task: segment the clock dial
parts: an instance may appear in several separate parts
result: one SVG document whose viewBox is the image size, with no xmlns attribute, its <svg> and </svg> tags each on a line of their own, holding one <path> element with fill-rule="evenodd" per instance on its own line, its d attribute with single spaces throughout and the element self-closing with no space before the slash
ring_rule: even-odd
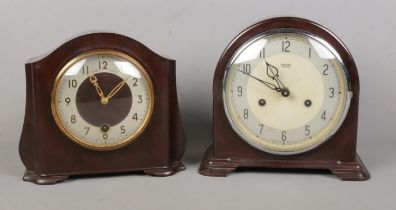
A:
<svg viewBox="0 0 396 210">
<path fill-rule="evenodd" d="M 223 97 L 226 113 L 233 128 L 243 139 L 253 146 L 261 150 L 276 154 L 297 154 L 311 149 L 321 144 L 337 131 L 348 110 L 351 94 L 349 90 L 348 76 L 340 57 L 330 45 L 324 41 L 303 31 L 284 29 L 262 34 L 254 38 L 239 48 L 228 65 L 224 78 L 224 92 Z"/>
<path fill-rule="evenodd" d="M 84 54 L 73 59 L 61 70 L 56 79 L 52 93 L 52 111 L 57 124 L 66 135 L 71 139 L 81 145 L 88 148 L 100 150 L 109 150 L 121 147 L 134 140 L 145 128 L 150 118 L 153 107 L 153 90 L 151 81 L 145 69 L 134 59 L 121 53 L 113 51 L 97 51 Z"/>
</svg>

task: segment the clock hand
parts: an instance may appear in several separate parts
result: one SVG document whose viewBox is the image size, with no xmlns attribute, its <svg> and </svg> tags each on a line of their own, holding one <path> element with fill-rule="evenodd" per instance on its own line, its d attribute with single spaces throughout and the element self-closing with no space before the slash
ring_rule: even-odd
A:
<svg viewBox="0 0 396 210">
<path fill-rule="evenodd" d="M 95 88 L 97 93 L 101 100 L 101 103 L 104 105 L 108 103 L 108 99 L 105 97 L 103 92 L 98 83 L 97 77 L 94 75 L 92 75 L 89 77 L 91 84 L 93 84 Z"/>
<path fill-rule="evenodd" d="M 90 77 L 90 81 L 94 86 L 98 94 L 101 98 L 104 98 L 104 94 L 97 81 L 97 77 L 95 75 L 91 75 Z"/>
<path fill-rule="evenodd" d="M 278 85 L 281 89 L 285 89 L 285 87 L 281 81 L 280 81 L 279 77 L 279 73 L 278 69 L 274 66 L 270 64 L 266 61 L 267 70 L 267 74 L 271 79 L 275 80 Z"/>
<path fill-rule="evenodd" d="M 285 86 L 279 78 L 279 73 L 278 69 L 274 66 L 270 64 L 266 61 L 267 71 L 267 75 L 277 83 L 278 87 L 280 90 L 281 94 L 285 97 L 289 96 L 290 94 L 290 92 L 286 86 L 285 88 Z"/>
<path fill-rule="evenodd" d="M 250 74 L 246 74 L 242 72 L 244 71 L 238 70 L 239 71 L 246 75 L 249 75 L 247 76 L 251 77 L 256 80 L 265 85 L 271 89 L 276 91 L 279 92 L 282 90 L 274 84 L 267 82 L 256 77 Z"/>
<path fill-rule="evenodd" d="M 125 84 L 126 82 L 129 78 L 130 77 L 126 78 L 115 86 L 110 92 L 107 97 L 108 100 L 114 96 Z"/>
</svg>

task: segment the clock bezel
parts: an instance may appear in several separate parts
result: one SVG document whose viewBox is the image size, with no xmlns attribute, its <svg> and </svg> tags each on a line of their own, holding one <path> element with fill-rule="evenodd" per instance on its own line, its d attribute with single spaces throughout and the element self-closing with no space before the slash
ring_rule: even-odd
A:
<svg viewBox="0 0 396 210">
<path fill-rule="evenodd" d="M 247 143 L 255 148 L 265 152 L 277 155 L 291 155 L 303 153 L 316 148 L 329 140 L 336 133 L 343 123 L 349 110 L 351 99 L 353 95 L 350 78 L 347 67 L 339 54 L 330 43 L 323 39 L 319 36 L 311 32 L 297 28 L 289 27 L 280 27 L 259 33 L 253 36 L 245 42 L 240 45 L 231 57 L 226 65 L 223 78 L 222 79 L 222 91 L 223 107 L 229 123 L 234 131 Z M 253 43 L 259 39 L 278 34 L 289 34 L 287 33 L 313 39 L 325 47 L 334 55 L 340 66 L 342 72 L 345 77 L 346 87 L 345 100 L 342 106 L 336 109 L 341 109 L 340 113 L 336 113 L 338 121 L 326 125 L 316 136 L 319 136 L 317 140 L 311 140 L 305 141 L 296 145 L 287 146 L 281 150 L 270 149 L 272 143 L 267 143 L 264 145 L 271 145 L 267 147 L 262 144 L 258 144 L 242 131 L 233 118 L 228 107 L 227 92 L 226 88 L 227 86 L 227 79 L 232 65 L 240 53 Z M 327 134 L 321 134 L 327 132 Z M 294 150 L 293 148 L 298 148 Z"/>
<path fill-rule="evenodd" d="M 51 89 L 51 112 L 56 124 L 63 134 L 67 136 L 71 140 L 81 146 L 88 149 L 98 151 L 110 151 L 118 149 L 123 147 L 133 142 L 141 135 L 148 125 L 151 119 L 153 113 L 154 107 L 154 89 L 152 81 L 146 69 L 134 58 L 121 52 L 115 50 L 101 49 L 97 49 L 95 50 L 87 51 L 80 54 L 74 57 L 63 66 L 57 75 L 54 81 L 53 85 Z M 86 58 L 95 55 L 105 55 L 118 57 L 122 58 L 135 65 L 142 74 L 146 81 L 148 88 L 148 92 L 150 99 L 148 105 L 149 105 L 146 116 L 142 123 L 136 131 L 131 135 L 116 143 L 110 144 L 106 144 L 102 146 L 98 146 L 97 144 L 92 144 L 84 140 L 82 140 L 71 132 L 67 128 L 63 123 L 57 110 L 56 95 L 59 84 L 64 75 L 70 67 L 82 59 Z"/>
</svg>

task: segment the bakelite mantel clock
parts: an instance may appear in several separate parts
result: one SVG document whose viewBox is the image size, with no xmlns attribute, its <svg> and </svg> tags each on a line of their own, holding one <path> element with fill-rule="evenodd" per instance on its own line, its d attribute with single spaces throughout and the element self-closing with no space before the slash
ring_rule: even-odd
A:
<svg viewBox="0 0 396 210">
<path fill-rule="evenodd" d="M 224 176 L 239 167 L 293 168 L 298 169 L 329 169 L 335 175 L 344 180 L 365 180 L 369 178 L 369 174 L 356 152 L 359 92 L 359 82 L 357 69 L 352 57 L 343 43 L 333 34 L 321 25 L 305 19 L 290 17 L 280 17 L 262 21 L 251 26 L 238 35 L 229 45 L 221 56 L 215 71 L 213 89 L 213 146 L 208 149 L 200 166 L 200 173 L 209 176 Z"/>
<path fill-rule="evenodd" d="M 159 176 L 171 175 L 184 168 L 180 160 L 185 149 L 185 135 L 183 130 L 177 101 L 175 61 L 159 56 L 142 44 L 128 37 L 112 33 L 91 33 L 69 40 L 43 59 L 35 59 L 26 64 L 26 76 L 27 88 L 25 119 L 19 147 L 21 158 L 27 169 L 23 180 L 41 184 L 52 184 L 66 179 L 72 175 L 95 174 L 137 171 L 143 171 L 147 174 Z"/>
</svg>

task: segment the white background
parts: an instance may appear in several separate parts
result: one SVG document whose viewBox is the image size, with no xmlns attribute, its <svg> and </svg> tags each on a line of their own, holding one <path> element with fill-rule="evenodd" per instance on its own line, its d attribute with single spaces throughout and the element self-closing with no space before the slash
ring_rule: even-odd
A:
<svg viewBox="0 0 396 210">
<path fill-rule="evenodd" d="M 395 88 L 396 68 L 396 46 L 394 37 L 396 32 L 395 2 L 391 1 L 342 1 L 337 0 L 325 1 L 263 1 L 207 1 L 90 1 L 75 0 L 53 1 L 36 1 L 2 0 L 0 4 L 0 81 L 0 194 L 0 210 L 17 209 L 135 209 L 293 209 L 395 209 L 396 185 L 396 154 L 395 150 L 396 100 Z M 236 34 L 257 21 L 274 16 L 297 16 L 313 20 L 327 27 L 342 39 L 353 55 L 359 70 L 361 85 L 361 98 L 360 102 L 358 151 L 373 177 L 367 182 L 341 182 L 330 174 L 250 170 L 233 173 L 225 178 L 204 177 L 197 173 L 199 163 L 204 151 L 211 141 L 212 95 L 212 80 L 215 67 L 223 50 Z M 24 64 L 29 58 L 47 53 L 77 34 L 93 30 L 117 32 L 135 38 L 156 52 L 177 60 L 177 73 L 179 100 L 188 138 L 188 147 L 184 160 L 187 170 L 167 178 L 151 177 L 137 174 L 116 176 L 105 176 L 73 179 L 54 186 L 40 186 L 21 181 L 24 169 L 18 154 L 18 145 L 23 121 L 25 101 L 25 85 Z"/>
</svg>

